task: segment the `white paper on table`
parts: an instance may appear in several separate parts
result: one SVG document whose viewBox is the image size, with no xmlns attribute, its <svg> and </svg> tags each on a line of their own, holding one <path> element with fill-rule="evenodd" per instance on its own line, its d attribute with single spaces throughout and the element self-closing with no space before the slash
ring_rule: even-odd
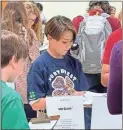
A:
<svg viewBox="0 0 123 130">
<path fill-rule="evenodd" d="M 100 97 L 108 95 L 105 93 L 97 93 L 88 91 L 84 94 L 83 99 L 83 104 L 85 105 L 89 104 L 93 104 L 93 99 L 95 96 L 98 97 L 96 96 Z"/>
<path fill-rule="evenodd" d="M 94 99 L 92 107 L 92 112 L 91 125 L 91 129 L 122 129 L 122 115 L 111 115 L 108 110 L 107 103 L 107 97 L 105 96 L 101 96 L 103 97 L 94 97 Z"/>
<path fill-rule="evenodd" d="M 85 95 L 89 95 L 95 97 L 99 97 L 106 96 L 108 94 L 106 93 L 97 93 L 89 91 L 88 90 L 85 94 Z"/>
<path fill-rule="evenodd" d="M 56 129 L 85 129 L 84 118 L 84 114 L 83 101 L 83 97 L 81 96 L 60 96 L 58 97 L 47 97 L 46 100 L 46 104 L 47 112 L 48 116 L 59 115 L 60 115 L 60 118 L 57 123 L 55 127 L 53 128 Z"/>
<path fill-rule="evenodd" d="M 36 124 L 32 124 L 32 122 L 29 122 L 29 125 L 30 129 L 53 129 L 54 125 L 56 124 L 57 120 L 54 120 L 49 123 L 42 123 Z"/>
</svg>

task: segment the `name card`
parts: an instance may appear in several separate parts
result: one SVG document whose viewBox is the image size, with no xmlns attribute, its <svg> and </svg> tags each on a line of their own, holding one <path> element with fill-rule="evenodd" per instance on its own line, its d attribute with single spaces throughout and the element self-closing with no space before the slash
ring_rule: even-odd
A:
<svg viewBox="0 0 123 130">
<path fill-rule="evenodd" d="M 81 96 L 61 96 L 57 97 L 46 97 L 46 104 L 47 112 L 48 116 L 59 115 L 60 115 L 60 118 L 57 123 L 55 127 L 53 128 L 56 129 L 85 129 L 84 120 L 84 114 L 83 101 L 83 97 Z"/>
</svg>

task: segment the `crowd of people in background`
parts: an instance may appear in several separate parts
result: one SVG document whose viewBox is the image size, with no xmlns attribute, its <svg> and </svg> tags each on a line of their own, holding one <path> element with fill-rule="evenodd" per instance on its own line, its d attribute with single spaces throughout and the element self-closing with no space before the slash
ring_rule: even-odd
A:
<svg viewBox="0 0 123 130">
<path fill-rule="evenodd" d="M 122 10 L 119 14 L 118 18 L 115 17 L 116 12 L 116 8 L 110 5 L 108 1 L 89 1 L 89 7 L 85 16 L 79 14 L 72 19 L 72 20 L 64 16 L 53 16 L 48 22 L 43 13 L 43 5 L 40 3 L 36 3 L 32 1 L 25 2 L 19 1 L 8 1 L 2 13 L 1 36 L 1 66 L 2 75 L 1 79 L 2 97 L 2 129 L 29 129 L 28 121 L 29 122 L 31 118 L 37 118 L 37 111 L 44 110 L 46 109 L 46 96 L 64 96 L 68 95 L 75 96 L 83 96 L 88 91 L 99 93 L 107 93 L 107 104 L 110 114 L 122 114 Z M 47 50 L 40 54 L 40 48 L 44 44 L 44 36 L 46 36 L 49 44 Z M 15 90 L 11 89 L 6 82 L 14 82 Z"/>
<path fill-rule="evenodd" d="M 122 62 L 122 58 L 121 54 L 120 49 L 122 49 L 122 26 L 122 10 L 119 14 L 118 18 L 115 17 L 116 9 L 115 7 L 109 5 L 109 2 L 105 1 L 106 2 L 96 2 L 92 1 L 89 5 L 88 14 L 92 16 L 93 15 L 94 15 L 98 12 L 101 14 L 105 14 L 107 15 L 106 18 L 108 21 L 110 25 L 112 30 L 108 36 L 105 41 L 104 51 L 103 54 L 102 59 L 100 59 L 102 63 L 101 64 L 101 69 L 100 73 L 85 73 L 86 78 L 87 76 L 88 81 L 91 85 L 91 91 L 96 91 L 97 92 L 101 91 L 99 89 L 103 88 L 102 92 L 106 92 L 107 91 L 108 95 L 107 100 L 108 98 L 108 104 L 109 112 L 112 114 L 117 114 L 122 113 L 122 74 L 121 69 L 122 71 L 121 63 L 118 62 Z M 74 18 L 72 22 L 75 28 L 78 33 L 80 27 L 80 23 L 84 20 L 84 17 L 79 15 Z M 119 57 L 110 58 L 111 56 L 112 49 L 114 46 L 119 40 L 121 45 L 115 45 L 118 46 L 118 51 L 115 50 L 117 49 L 113 49 L 116 51 L 115 57 L 117 54 Z M 74 51 L 76 51 L 76 47 L 75 46 L 71 49 Z M 117 70 L 119 67 L 119 75 L 117 71 Z M 110 69 L 110 62 L 112 67 Z M 116 61 L 114 60 L 118 59 L 118 61 Z M 85 44 L 87 44 L 86 42 L 85 40 Z M 120 53 L 119 55 L 116 53 Z M 107 87 L 108 88 L 108 92 L 107 89 Z M 115 98 L 114 96 L 115 94 Z"/>
</svg>

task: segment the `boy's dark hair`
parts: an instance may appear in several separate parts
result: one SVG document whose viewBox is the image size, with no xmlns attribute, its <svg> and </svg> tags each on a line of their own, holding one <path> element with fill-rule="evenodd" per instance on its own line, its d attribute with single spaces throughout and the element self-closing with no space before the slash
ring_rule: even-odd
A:
<svg viewBox="0 0 123 130">
<path fill-rule="evenodd" d="M 64 16 L 62 16 L 58 15 L 60 16 L 56 16 L 52 18 L 46 23 L 45 28 L 45 35 L 48 36 L 49 35 L 53 38 L 57 40 L 60 40 L 61 35 L 66 31 L 68 31 L 68 30 L 72 32 L 73 34 L 73 41 L 74 41 L 76 36 L 76 32 L 71 20 L 68 18 Z"/>
<path fill-rule="evenodd" d="M 94 0 L 96 1 L 91 0 L 89 3 L 89 5 L 90 7 L 98 4 L 100 5 L 103 4 L 109 5 L 109 2 L 105 0 L 106 1 L 100 0 Z"/>
<path fill-rule="evenodd" d="M 21 38 L 12 32 L 6 30 L 2 30 L 1 37 L 1 66 L 2 68 L 8 65 L 10 60 L 11 60 L 13 56 L 15 56 L 15 60 L 16 62 L 20 59 L 24 59 L 24 60 L 26 59 L 28 54 L 28 50 L 26 44 L 23 44 L 23 41 L 20 39 Z"/>
<path fill-rule="evenodd" d="M 43 11 L 43 5 L 39 3 L 36 3 L 36 5 L 41 12 Z"/>
<path fill-rule="evenodd" d="M 95 1 L 97 0 L 93 1 L 90 1 L 89 4 L 89 9 L 88 10 L 92 9 L 94 6 L 99 5 L 101 6 L 102 10 L 106 13 L 110 15 L 111 13 L 111 7 L 108 1 L 104 0 L 106 1 L 100 0 Z"/>
</svg>

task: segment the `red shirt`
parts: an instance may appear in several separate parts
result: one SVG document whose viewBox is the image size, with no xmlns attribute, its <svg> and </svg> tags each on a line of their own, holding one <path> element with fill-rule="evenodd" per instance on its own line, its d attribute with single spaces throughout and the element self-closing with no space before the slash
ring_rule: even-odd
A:
<svg viewBox="0 0 123 130">
<path fill-rule="evenodd" d="M 110 16 L 111 17 L 107 17 L 107 19 L 111 26 L 112 30 L 112 32 L 113 32 L 118 29 L 121 28 L 121 24 L 119 20 L 117 18 Z"/>
<path fill-rule="evenodd" d="M 78 33 L 79 26 L 82 21 L 83 21 L 84 17 L 82 16 L 76 16 L 72 21 L 73 25 L 75 28 Z"/>
<path fill-rule="evenodd" d="M 106 44 L 103 57 L 102 62 L 104 64 L 109 64 L 111 52 L 114 45 L 115 44 L 119 41 L 122 40 L 122 28 L 121 28 L 117 30 L 112 33 L 111 33 L 106 42 Z"/>
</svg>

